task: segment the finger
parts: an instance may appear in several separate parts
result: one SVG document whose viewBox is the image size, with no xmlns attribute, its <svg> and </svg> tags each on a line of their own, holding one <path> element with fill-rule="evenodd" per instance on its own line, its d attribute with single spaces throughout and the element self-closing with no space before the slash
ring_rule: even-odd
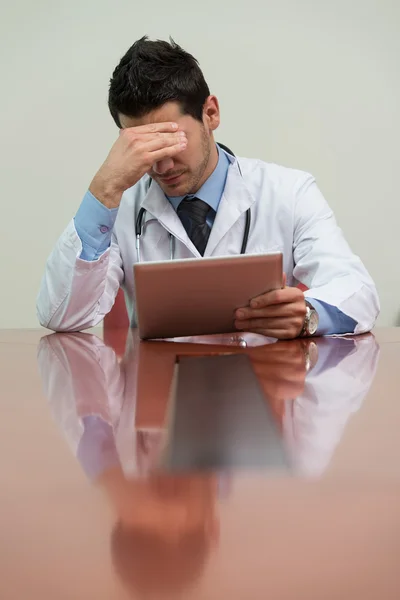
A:
<svg viewBox="0 0 400 600">
<path fill-rule="evenodd" d="M 303 292 L 297 288 L 293 287 L 285 287 L 284 289 L 274 290 L 266 293 L 251 300 L 250 304 L 251 308 L 260 308 L 276 304 L 281 304 L 290 302 L 294 302 L 302 300 L 305 304 Z"/>
<path fill-rule="evenodd" d="M 152 152 L 168 147 L 183 143 L 187 144 L 186 134 L 182 132 L 177 132 L 173 133 L 167 133 L 147 134 L 143 136 L 143 140 L 141 140 L 141 148 L 143 152 Z"/>
<path fill-rule="evenodd" d="M 252 356 L 251 359 L 252 365 L 257 368 L 266 372 L 269 371 L 271 376 L 282 377 L 286 379 L 297 377 L 298 373 L 302 371 L 305 363 L 304 352 L 299 352 L 294 355 L 290 355 L 285 359 L 282 358 L 278 361 L 272 361 L 259 359 L 255 360 Z"/>
<path fill-rule="evenodd" d="M 286 287 L 287 279 L 286 273 L 283 273 L 283 277 L 282 288 L 284 289 Z"/>
<path fill-rule="evenodd" d="M 252 366 L 257 375 L 260 379 L 264 379 L 266 384 L 270 387 L 277 388 L 282 387 L 289 388 L 295 388 L 300 385 L 304 384 L 304 377 L 306 373 L 306 362 L 303 354 L 302 364 L 300 364 L 294 369 L 289 365 L 282 365 L 279 370 L 272 371 L 271 369 L 265 367 L 265 365 L 256 364 L 252 363 Z"/>
<path fill-rule="evenodd" d="M 291 325 L 290 321 L 292 320 L 286 318 L 266 319 L 260 318 L 262 319 L 236 320 L 235 323 L 235 327 L 241 330 L 252 331 L 257 328 L 266 330 L 275 329 L 288 329 Z"/>
<path fill-rule="evenodd" d="M 292 340 L 297 336 L 294 332 L 283 329 L 275 329 L 277 330 L 266 328 L 268 329 L 262 328 L 257 328 L 255 329 L 248 329 L 247 331 L 252 333 L 256 333 L 268 337 L 275 338 L 279 340 Z"/>
<path fill-rule="evenodd" d="M 277 344 L 260 346 L 256 346 L 249 351 L 250 358 L 253 360 L 271 364 L 293 363 L 299 357 L 303 356 L 302 343 L 300 340 L 292 340 L 281 344 Z"/>
<path fill-rule="evenodd" d="M 276 331 L 280 332 L 279 339 L 294 339 L 298 337 L 303 327 L 303 320 L 300 318 L 286 318 L 284 319 L 254 319 L 247 321 L 235 321 L 235 327 L 241 331 L 253 332 L 258 329 L 262 329 L 265 333 L 263 334 L 272 337 L 276 337 Z M 283 331 L 285 335 L 281 335 Z"/>
<path fill-rule="evenodd" d="M 175 156 L 187 148 L 187 142 L 179 142 L 179 143 L 171 146 L 165 147 L 155 151 L 148 153 L 149 162 L 154 163 L 162 160 L 168 158 Z"/>
<path fill-rule="evenodd" d="M 271 318 L 288 317 L 300 315 L 305 315 L 305 309 L 302 303 L 296 302 L 298 303 L 290 303 L 267 306 L 263 308 L 256 309 L 250 308 L 241 308 L 236 311 L 235 315 L 238 320 L 247 320 L 257 318 Z"/>
<path fill-rule="evenodd" d="M 132 127 L 121 130 L 121 132 L 126 131 L 128 132 L 131 131 L 135 133 L 150 133 L 165 132 L 165 133 L 177 131 L 179 127 L 178 123 L 172 122 L 162 122 L 160 123 L 153 123 L 140 126 Z"/>
</svg>

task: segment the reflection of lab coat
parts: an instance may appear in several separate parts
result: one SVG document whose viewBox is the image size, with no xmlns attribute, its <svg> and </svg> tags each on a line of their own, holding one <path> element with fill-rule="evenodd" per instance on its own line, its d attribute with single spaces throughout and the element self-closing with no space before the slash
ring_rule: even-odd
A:
<svg viewBox="0 0 400 600">
<path fill-rule="evenodd" d="M 39 345 L 38 362 L 44 388 L 54 418 L 64 432 L 74 454 L 78 455 L 85 428 L 85 418 L 96 417 L 111 427 L 112 440 L 97 439 L 102 448 L 99 460 L 103 462 L 110 452 L 110 444 L 116 448 L 119 462 L 123 464 L 126 471 L 135 473 L 137 469 L 136 459 L 137 455 L 135 427 L 135 388 L 137 375 L 135 371 L 136 360 L 131 362 L 129 370 L 125 370 L 118 360 L 112 348 L 108 347 L 96 335 L 76 333 L 51 335 L 42 338 Z"/>
<path fill-rule="evenodd" d="M 328 465 L 335 449 L 341 438 L 348 420 L 359 408 L 370 387 L 375 375 L 379 354 L 379 347 L 374 337 L 371 335 L 355 339 L 343 338 L 331 338 L 318 345 L 319 359 L 315 367 L 307 376 L 303 394 L 293 402 L 287 402 L 284 420 L 284 437 L 295 471 L 304 475 L 316 476 L 323 472 Z"/>
<path fill-rule="evenodd" d="M 93 425 L 86 418 L 97 417 L 109 426 L 105 434 L 111 436 L 111 445 L 116 448 L 117 459 L 127 476 L 139 473 L 146 473 L 155 460 L 163 442 L 164 430 L 140 432 L 135 428 L 137 385 L 140 367 L 138 344 L 132 336 L 130 349 L 125 359 L 119 363 L 112 349 L 105 346 L 97 336 L 86 334 L 54 334 L 41 339 L 38 358 L 43 383 L 54 417 L 64 432 L 75 454 L 79 456 L 79 450 L 86 424 Z M 378 345 L 373 335 L 359 338 L 331 338 L 318 342 L 319 356 L 317 364 L 308 374 L 303 394 L 294 400 L 287 401 L 283 425 L 283 435 L 295 471 L 306 475 L 317 475 L 324 471 L 343 433 L 347 421 L 352 413 L 358 410 L 372 382 L 375 373 L 379 351 Z M 100 428 L 97 441 L 99 452 L 97 460 L 106 464 L 110 454 L 106 444 L 101 438 L 105 430 Z M 100 465 L 92 471 L 102 471 Z"/>
<path fill-rule="evenodd" d="M 375 287 L 359 258 L 353 255 L 336 223 L 333 215 L 311 176 L 305 173 L 251 159 L 240 159 L 240 173 L 237 160 L 230 157 L 231 163 L 224 192 L 209 239 L 205 256 L 232 255 L 240 253 L 245 227 L 245 213 L 250 207 L 252 217 L 247 248 L 247 253 L 282 251 L 288 286 L 295 285 L 299 282 L 310 288 L 307 297 L 319 299 L 337 307 L 358 322 L 356 333 L 368 331 L 372 327 L 379 311 L 379 303 Z M 168 260 L 170 256 L 169 232 L 175 237 L 175 258 L 190 258 L 199 255 L 186 233 L 179 218 L 157 184 L 153 183 L 147 192 L 148 181 L 145 176 L 137 185 L 125 192 L 114 228 L 112 246 L 97 261 L 87 262 L 80 259 L 82 245 L 72 222 L 61 236 L 48 261 L 39 294 L 37 308 L 41 324 L 52 329 L 62 331 L 80 330 L 98 324 L 110 310 L 120 285 L 124 286 L 128 307 L 134 324 L 134 295 L 133 266 L 137 259 L 135 243 L 135 219 L 141 205 L 146 209 L 144 231 L 141 241 L 142 260 Z"/>
</svg>

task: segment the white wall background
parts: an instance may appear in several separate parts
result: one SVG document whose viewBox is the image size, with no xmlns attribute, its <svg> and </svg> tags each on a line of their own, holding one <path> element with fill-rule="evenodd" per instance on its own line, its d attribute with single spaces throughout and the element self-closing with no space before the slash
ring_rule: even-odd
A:
<svg viewBox="0 0 400 600">
<path fill-rule="evenodd" d="M 0 23 L 0 225 L 1 247 L 0 276 L 0 328 L 36 327 L 35 300 L 45 260 L 60 233 L 73 216 L 94 174 L 118 133 L 107 111 L 107 89 L 112 70 L 129 46 L 142 35 L 166 39 L 169 35 L 198 58 L 213 91 L 220 99 L 223 123 L 217 138 L 232 147 L 238 155 L 256 157 L 313 172 L 354 250 L 361 255 L 377 284 L 382 304 L 381 325 L 398 324 L 400 312 L 399 170 L 400 106 L 400 0 L 255 0 L 233 3 L 220 0 L 136 2 L 132 0 L 16 0 L 2 5 Z"/>
</svg>

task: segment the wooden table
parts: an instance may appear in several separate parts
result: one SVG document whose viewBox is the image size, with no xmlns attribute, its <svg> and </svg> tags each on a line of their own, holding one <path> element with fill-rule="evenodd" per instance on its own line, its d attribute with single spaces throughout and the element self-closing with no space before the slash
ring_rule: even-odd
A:
<svg viewBox="0 0 400 600">
<path fill-rule="evenodd" d="M 0 599 L 59 600 L 149 598 L 221 599 L 394 600 L 400 598 L 400 329 L 377 329 L 374 334 L 352 339 L 316 339 L 317 351 L 297 341 L 250 347 L 227 339 L 201 344 L 157 342 L 138 343 L 134 333 L 113 331 L 104 344 L 101 330 L 83 334 L 58 334 L 45 337 L 45 331 L 0 331 L 1 398 L 0 403 Z M 165 442 L 165 425 L 172 372 L 177 355 L 228 353 L 248 353 L 277 425 L 290 462 L 290 469 L 243 470 L 175 475 L 151 471 Z"/>
</svg>

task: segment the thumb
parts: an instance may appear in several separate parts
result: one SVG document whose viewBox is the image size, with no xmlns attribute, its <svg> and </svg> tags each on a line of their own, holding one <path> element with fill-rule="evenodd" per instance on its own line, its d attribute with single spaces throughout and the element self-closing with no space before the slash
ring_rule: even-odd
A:
<svg viewBox="0 0 400 600">
<path fill-rule="evenodd" d="M 287 273 L 283 273 L 282 288 L 285 288 L 286 286 L 287 279 L 286 274 Z"/>
</svg>

